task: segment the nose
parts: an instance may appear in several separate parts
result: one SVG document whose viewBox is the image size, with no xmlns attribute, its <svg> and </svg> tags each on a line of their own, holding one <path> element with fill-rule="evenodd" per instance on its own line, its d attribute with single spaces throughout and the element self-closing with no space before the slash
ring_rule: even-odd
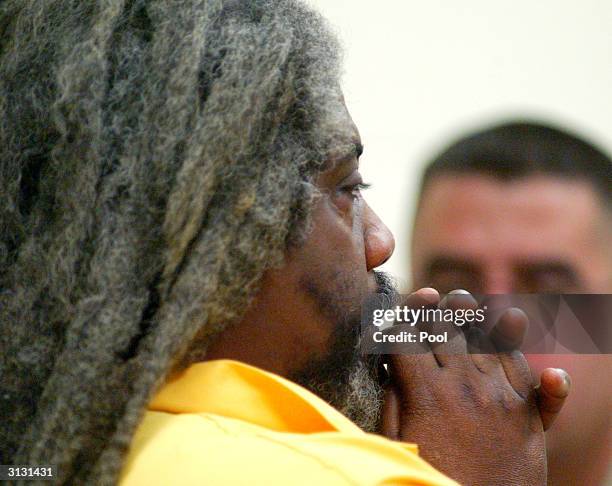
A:
<svg viewBox="0 0 612 486">
<path fill-rule="evenodd" d="M 484 278 L 485 282 L 484 290 L 486 294 L 509 294 L 513 292 L 513 288 L 512 273 L 511 269 L 507 269 L 499 265 L 491 264 L 487 269 L 488 271 Z"/>
<path fill-rule="evenodd" d="M 370 271 L 386 262 L 391 256 L 395 247 L 395 241 L 392 233 L 371 208 L 366 204 L 365 212 L 364 236 L 365 250 L 367 270 Z"/>
</svg>

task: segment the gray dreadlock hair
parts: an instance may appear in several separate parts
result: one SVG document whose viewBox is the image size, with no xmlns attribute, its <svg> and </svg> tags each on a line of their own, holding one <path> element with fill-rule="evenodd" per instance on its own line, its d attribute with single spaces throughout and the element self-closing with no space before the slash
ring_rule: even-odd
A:
<svg viewBox="0 0 612 486">
<path fill-rule="evenodd" d="M 315 192 L 313 181 L 332 147 L 339 102 L 339 48 L 322 17 L 295 0 L 98 0 L 6 0 L 0 4 L 0 407 L 3 417 L 0 433 L 1 463 L 57 464 L 60 483 L 111 484 L 116 480 L 124 454 L 148 400 L 196 340 L 202 344 L 240 317 L 253 296 L 264 271 L 281 264 L 288 245 L 299 244 L 308 228 L 309 212 Z"/>
</svg>

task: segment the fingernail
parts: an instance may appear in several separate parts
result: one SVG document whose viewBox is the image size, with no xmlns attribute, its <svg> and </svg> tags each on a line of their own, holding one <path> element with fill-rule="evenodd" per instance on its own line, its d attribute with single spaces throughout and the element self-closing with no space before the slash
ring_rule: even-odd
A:
<svg viewBox="0 0 612 486">
<path fill-rule="evenodd" d="M 439 295 L 439 292 L 435 289 L 431 287 L 424 287 L 417 290 L 417 293 L 422 294 L 428 294 Z"/>
<path fill-rule="evenodd" d="M 447 293 L 440 303 L 440 308 L 445 309 L 452 303 L 456 303 L 460 307 L 464 305 L 472 306 L 477 304 L 477 303 L 473 296 L 468 291 L 461 289 L 457 289 Z M 465 296 L 469 296 L 469 300 L 464 300 Z"/>
<path fill-rule="evenodd" d="M 556 371 L 561 375 L 562 379 L 562 384 L 561 388 L 563 393 L 565 394 L 569 393 L 571 386 L 571 380 L 569 375 L 565 370 L 557 368 Z"/>
<path fill-rule="evenodd" d="M 449 295 L 456 295 L 460 294 L 461 295 L 470 294 L 467 290 L 461 289 L 457 289 L 449 292 Z"/>
<path fill-rule="evenodd" d="M 438 304 L 440 296 L 438 291 L 436 289 L 428 287 L 418 289 L 415 293 L 425 300 L 429 304 Z"/>
</svg>

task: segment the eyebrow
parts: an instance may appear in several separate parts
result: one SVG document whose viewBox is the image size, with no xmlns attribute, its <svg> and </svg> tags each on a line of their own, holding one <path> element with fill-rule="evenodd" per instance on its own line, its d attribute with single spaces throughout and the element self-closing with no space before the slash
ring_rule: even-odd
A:
<svg viewBox="0 0 612 486">
<path fill-rule="evenodd" d="M 364 148 L 362 144 L 362 143 L 355 141 L 357 142 L 353 142 L 354 146 L 354 149 L 356 157 L 359 158 L 363 153 Z"/>
<path fill-rule="evenodd" d="M 348 143 L 349 147 L 347 151 L 336 157 L 332 157 L 332 159 L 335 163 L 348 161 L 354 158 L 358 158 L 362 155 L 364 148 L 362 144 L 358 141 L 355 140 Z"/>
<path fill-rule="evenodd" d="M 518 263 L 515 268 L 520 272 L 532 274 L 545 272 L 554 273 L 561 276 L 573 285 L 581 285 L 581 280 L 574 268 L 562 261 L 554 260 L 531 261 L 527 260 Z M 480 266 L 478 262 L 440 255 L 430 258 L 425 267 L 425 276 L 429 281 L 439 273 L 451 271 L 475 274 L 480 274 L 481 270 Z"/>
<path fill-rule="evenodd" d="M 328 170 L 352 162 L 355 158 L 359 159 L 363 152 L 364 148 L 361 142 L 355 140 L 346 145 L 350 145 L 349 149 L 339 155 L 335 156 L 331 156 L 324 162 L 323 166 L 323 170 Z"/>
<path fill-rule="evenodd" d="M 544 260 L 546 261 L 531 262 L 527 261 L 520 264 L 521 269 L 531 272 L 545 272 L 556 273 L 573 282 L 579 282 L 579 278 L 575 270 L 565 262 L 556 260 Z"/>
</svg>

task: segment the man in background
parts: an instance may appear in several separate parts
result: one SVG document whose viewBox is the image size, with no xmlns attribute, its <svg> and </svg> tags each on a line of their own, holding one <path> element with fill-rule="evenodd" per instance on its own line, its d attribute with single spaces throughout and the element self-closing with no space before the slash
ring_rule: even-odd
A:
<svg viewBox="0 0 612 486">
<path fill-rule="evenodd" d="M 612 293 L 612 160 L 599 149 L 569 133 L 537 123 L 514 122 L 497 126 L 465 137 L 451 145 L 431 161 L 424 172 L 412 240 L 412 257 L 413 286 L 434 286 L 442 292 L 458 288 L 481 294 L 536 293 Z M 548 434 L 549 485 L 602 484 L 608 471 L 610 450 L 612 395 L 610 377 L 611 355 L 533 355 L 527 357 L 534 374 L 553 361 L 567 369 L 574 378 L 575 393 L 567 403 L 567 412 Z"/>
</svg>

